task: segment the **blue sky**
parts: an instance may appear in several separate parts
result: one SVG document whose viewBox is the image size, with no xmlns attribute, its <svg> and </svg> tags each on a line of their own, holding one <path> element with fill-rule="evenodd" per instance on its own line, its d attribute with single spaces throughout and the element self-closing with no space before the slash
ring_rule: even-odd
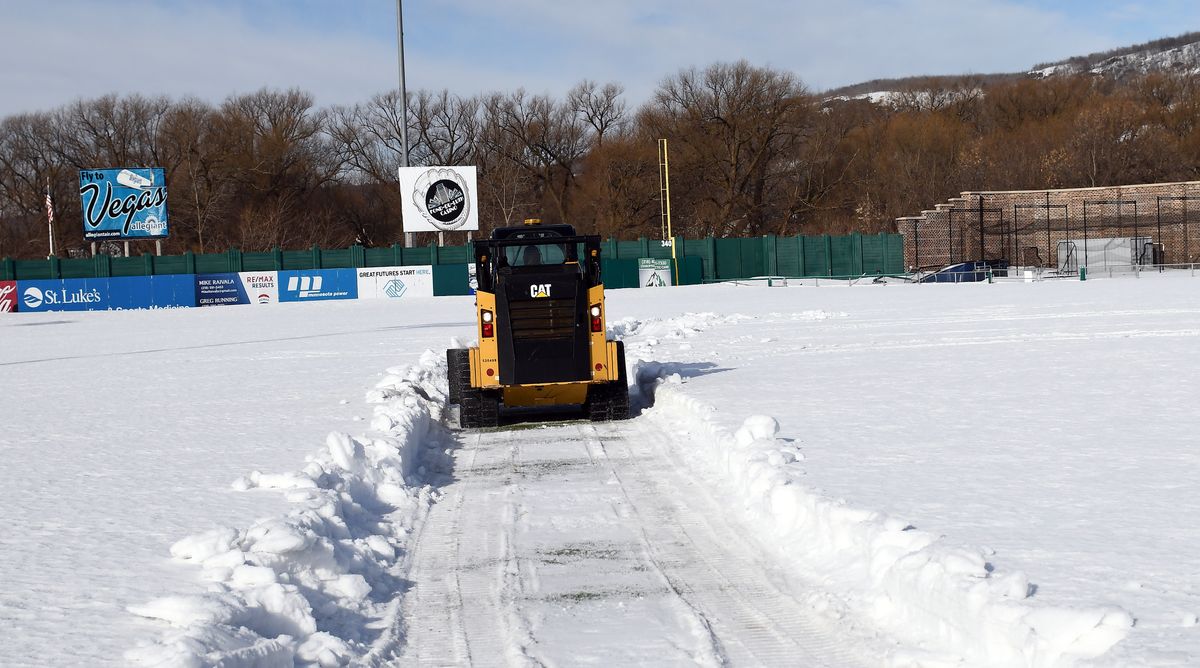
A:
<svg viewBox="0 0 1200 668">
<path fill-rule="evenodd" d="M 623 84 L 632 105 L 647 99 L 661 80 L 685 67 L 742 59 L 792 72 L 814 91 L 884 77 L 1025 70 L 1039 63 L 1200 29 L 1200 2 L 1185 0 L 1141 2 L 994 0 L 846 0 L 829 1 L 707 0 L 410 0 L 404 3 L 408 89 L 446 89 L 462 94 L 519 88 L 560 95 L 583 78 Z M 119 3 L 88 0 L 0 0 L 0 116 L 45 109 L 111 92 L 197 96 L 212 101 L 265 87 L 308 89 L 321 105 L 352 104 L 397 85 L 394 0 L 209 0 L 123 0 Z"/>
</svg>

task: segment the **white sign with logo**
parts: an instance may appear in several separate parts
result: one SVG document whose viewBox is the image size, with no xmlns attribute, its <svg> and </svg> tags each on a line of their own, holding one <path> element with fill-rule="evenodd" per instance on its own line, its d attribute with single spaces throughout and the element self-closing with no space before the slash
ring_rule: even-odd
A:
<svg viewBox="0 0 1200 668">
<path fill-rule="evenodd" d="M 663 287 L 672 285 L 671 264 L 670 259 L 639 258 L 639 287 Z"/>
<path fill-rule="evenodd" d="M 357 269 L 358 299 L 384 298 L 389 299 L 409 299 L 433 296 L 433 274 L 431 265 L 413 266 L 362 268 Z"/>
<path fill-rule="evenodd" d="M 431 167 L 412 167 L 399 169 L 399 179 L 401 189 L 404 232 L 441 231 L 475 231 L 479 229 L 476 177 L 476 166 L 435 166 Z"/>
<path fill-rule="evenodd" d="M 263 272 L 240 272 L 238 275 L 248 300 L 249 304 L 264 304 L 279 303 L 278 289 L 277 273 L 273 271 Z"/>
</svg>

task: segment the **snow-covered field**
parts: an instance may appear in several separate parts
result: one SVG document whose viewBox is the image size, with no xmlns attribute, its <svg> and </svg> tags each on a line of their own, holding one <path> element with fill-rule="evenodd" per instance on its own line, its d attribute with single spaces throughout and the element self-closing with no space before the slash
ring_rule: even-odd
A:
<svg viewBox="0 0 1200 668">
<path fill-rule="evenodd" d="M 1076 659 L 1103 665 L 1200 665 L 1200 532 L 1197 373 L 1200 368 L 1200 279 L 1146 276 L 1136 280 L 947 286 L 700 287 L 609 292 L 610 327 L 625 340 L 647 410 L 633 421 L 585 438 L 589 457 L 631 441 L 699 479 L 769 563 L 779 592 L 805 592 L 799 603 L 846 643 L 858 643 L 872 664 L 1057 665 Z M 441 350 L 472 337 L 469 297 L 399 304 L 369 301 L 143 312 L 14 314 L 0 319 L 0 448 L 8 473 L 0 497 L 7 521 L 0 540 L 0 662 L 6 665 L 93 665 L 284 658 L 287 663 L 384 662 L 407 651 L 404 594 L 422 563 L 408 548 L 454 485 L 442 479 L 465 454 L 487 453 L 496 443 L 467 441 L 442 427 Z M 597 624 L 584 647 L 600 663 L 629 661 L 642 609 L 656 609 L 655 624 L 679 604 L 627 608 L 625 623 Z M 524 636 L 552 664 L 572 655 L 546 644 L 570 635 Z M 697 664 L 727 660 L 719 642 L 686 653 Z M 551 496 L 588 482 L 565 476 L 557 489 L 542 475 L 537 481 Z M 681 622 L 663 637 L 691 638 Z M 702 621 L 704 606 L 679 593 Z M 649 488 L 627 488 L 634 501 Z"/>
</svg>

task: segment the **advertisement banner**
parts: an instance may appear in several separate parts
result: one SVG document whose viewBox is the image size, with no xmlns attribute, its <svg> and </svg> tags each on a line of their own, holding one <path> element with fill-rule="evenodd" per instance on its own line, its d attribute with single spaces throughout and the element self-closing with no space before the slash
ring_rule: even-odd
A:
<svg viewBox="0 0 1200 668">
<path fill-rule="evenodd" d="M 476 183 L 477 175 L 475 166 L 436 166 L 432 167 L 399 167 L 399 178 L 401 191 L 403 224 L 405 232 L 479 230 L 478 201 Z"/>
<path fill-rule="evenodd" d="M 237 274 L 244 290 L 249 299 L 249 303 L 256 304 L 270 304 L 279 302 L 278 279 L 277 273 L 273 271 L 266 271 L 262 272 L 242 272 Z"/>
<path fill-rule="evenodd" d="M 672 285 L 671 260 L 667 259 L 647 258 L 639 258 L 639 287 L 663 287 Z"/>
<path fill-rule="evenodd" d="M 194 278 L 191 274 L 130 277 L 17 281 L 18 310 L 23 312 L 113 310 L 195 307 Z"/>
<path fill-rule="evenodd" d="M 96 279 L 42 280 L 18 281 L 18 310 L 23 312 L 104 310 L 108 307 L 108 278 Z"/>
<path fill-rule="evenodd" d="M 196 306 L 210 306 L 250 304 L 267 304 L 279 302 L 278 287 L 276 272 L 254 272 L 202 274 L 196 276 L 195 287 Z"/>
<path fill-rule="evenodd" d="M 389 299 L 409 299 L 433 296 L 433 271 L 431 265 L 413 266 L 364 268 L 357 269 L 357 283 L 358 299 L 384 298 Z"/>
<path fill-rule="evenodd" d="M 312 301 L 338 299 L 356 299 L 358 295 L 357 290 L 357 271 L 353 269 L 322 269 L 318 270 L 287 270 L 278 272 L 278 296 L 280 302 Z"/>
<path fill-rule="evenodd" d="M 145 239 L 164 238 L 168 236 L 167 215 L 167 190 L 162 168 L 127 168 L 123 169 L 92 169 L 79 171 L 84 234 L 85 240 L 122 239 Z"/>
<path fill-rule="evenodd" d="M 157 275 L 137 277 L 117 277 L 97 280 L 107 280 L 107 303 L 103 308 L 108 310 L 149 309 L 195 307 L 194 275 Z"/>
<path fill-rule="evenodd" d="M 17 305 L 17 283 L 14 281 L 0 281 L 0 313 L 16 312 L 18 310 Z"/>
</svg>

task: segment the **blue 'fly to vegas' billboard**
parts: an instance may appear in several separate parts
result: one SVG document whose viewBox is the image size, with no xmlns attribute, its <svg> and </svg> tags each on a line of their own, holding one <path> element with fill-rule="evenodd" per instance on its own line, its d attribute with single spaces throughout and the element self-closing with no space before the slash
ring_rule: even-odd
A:
<svg viewBox="0 0 1200 668">
<path fill-rule="evenodd" d="M 168 236 L 167 215 L 167 190 L 162 168 L 130 168 L 126 169 L 93 169 L 80 171 L 80 194 L 84 226 L 84 237 L 88 240 L 115 239 L 141 239 L 164 238 Z"/>
</svg>

